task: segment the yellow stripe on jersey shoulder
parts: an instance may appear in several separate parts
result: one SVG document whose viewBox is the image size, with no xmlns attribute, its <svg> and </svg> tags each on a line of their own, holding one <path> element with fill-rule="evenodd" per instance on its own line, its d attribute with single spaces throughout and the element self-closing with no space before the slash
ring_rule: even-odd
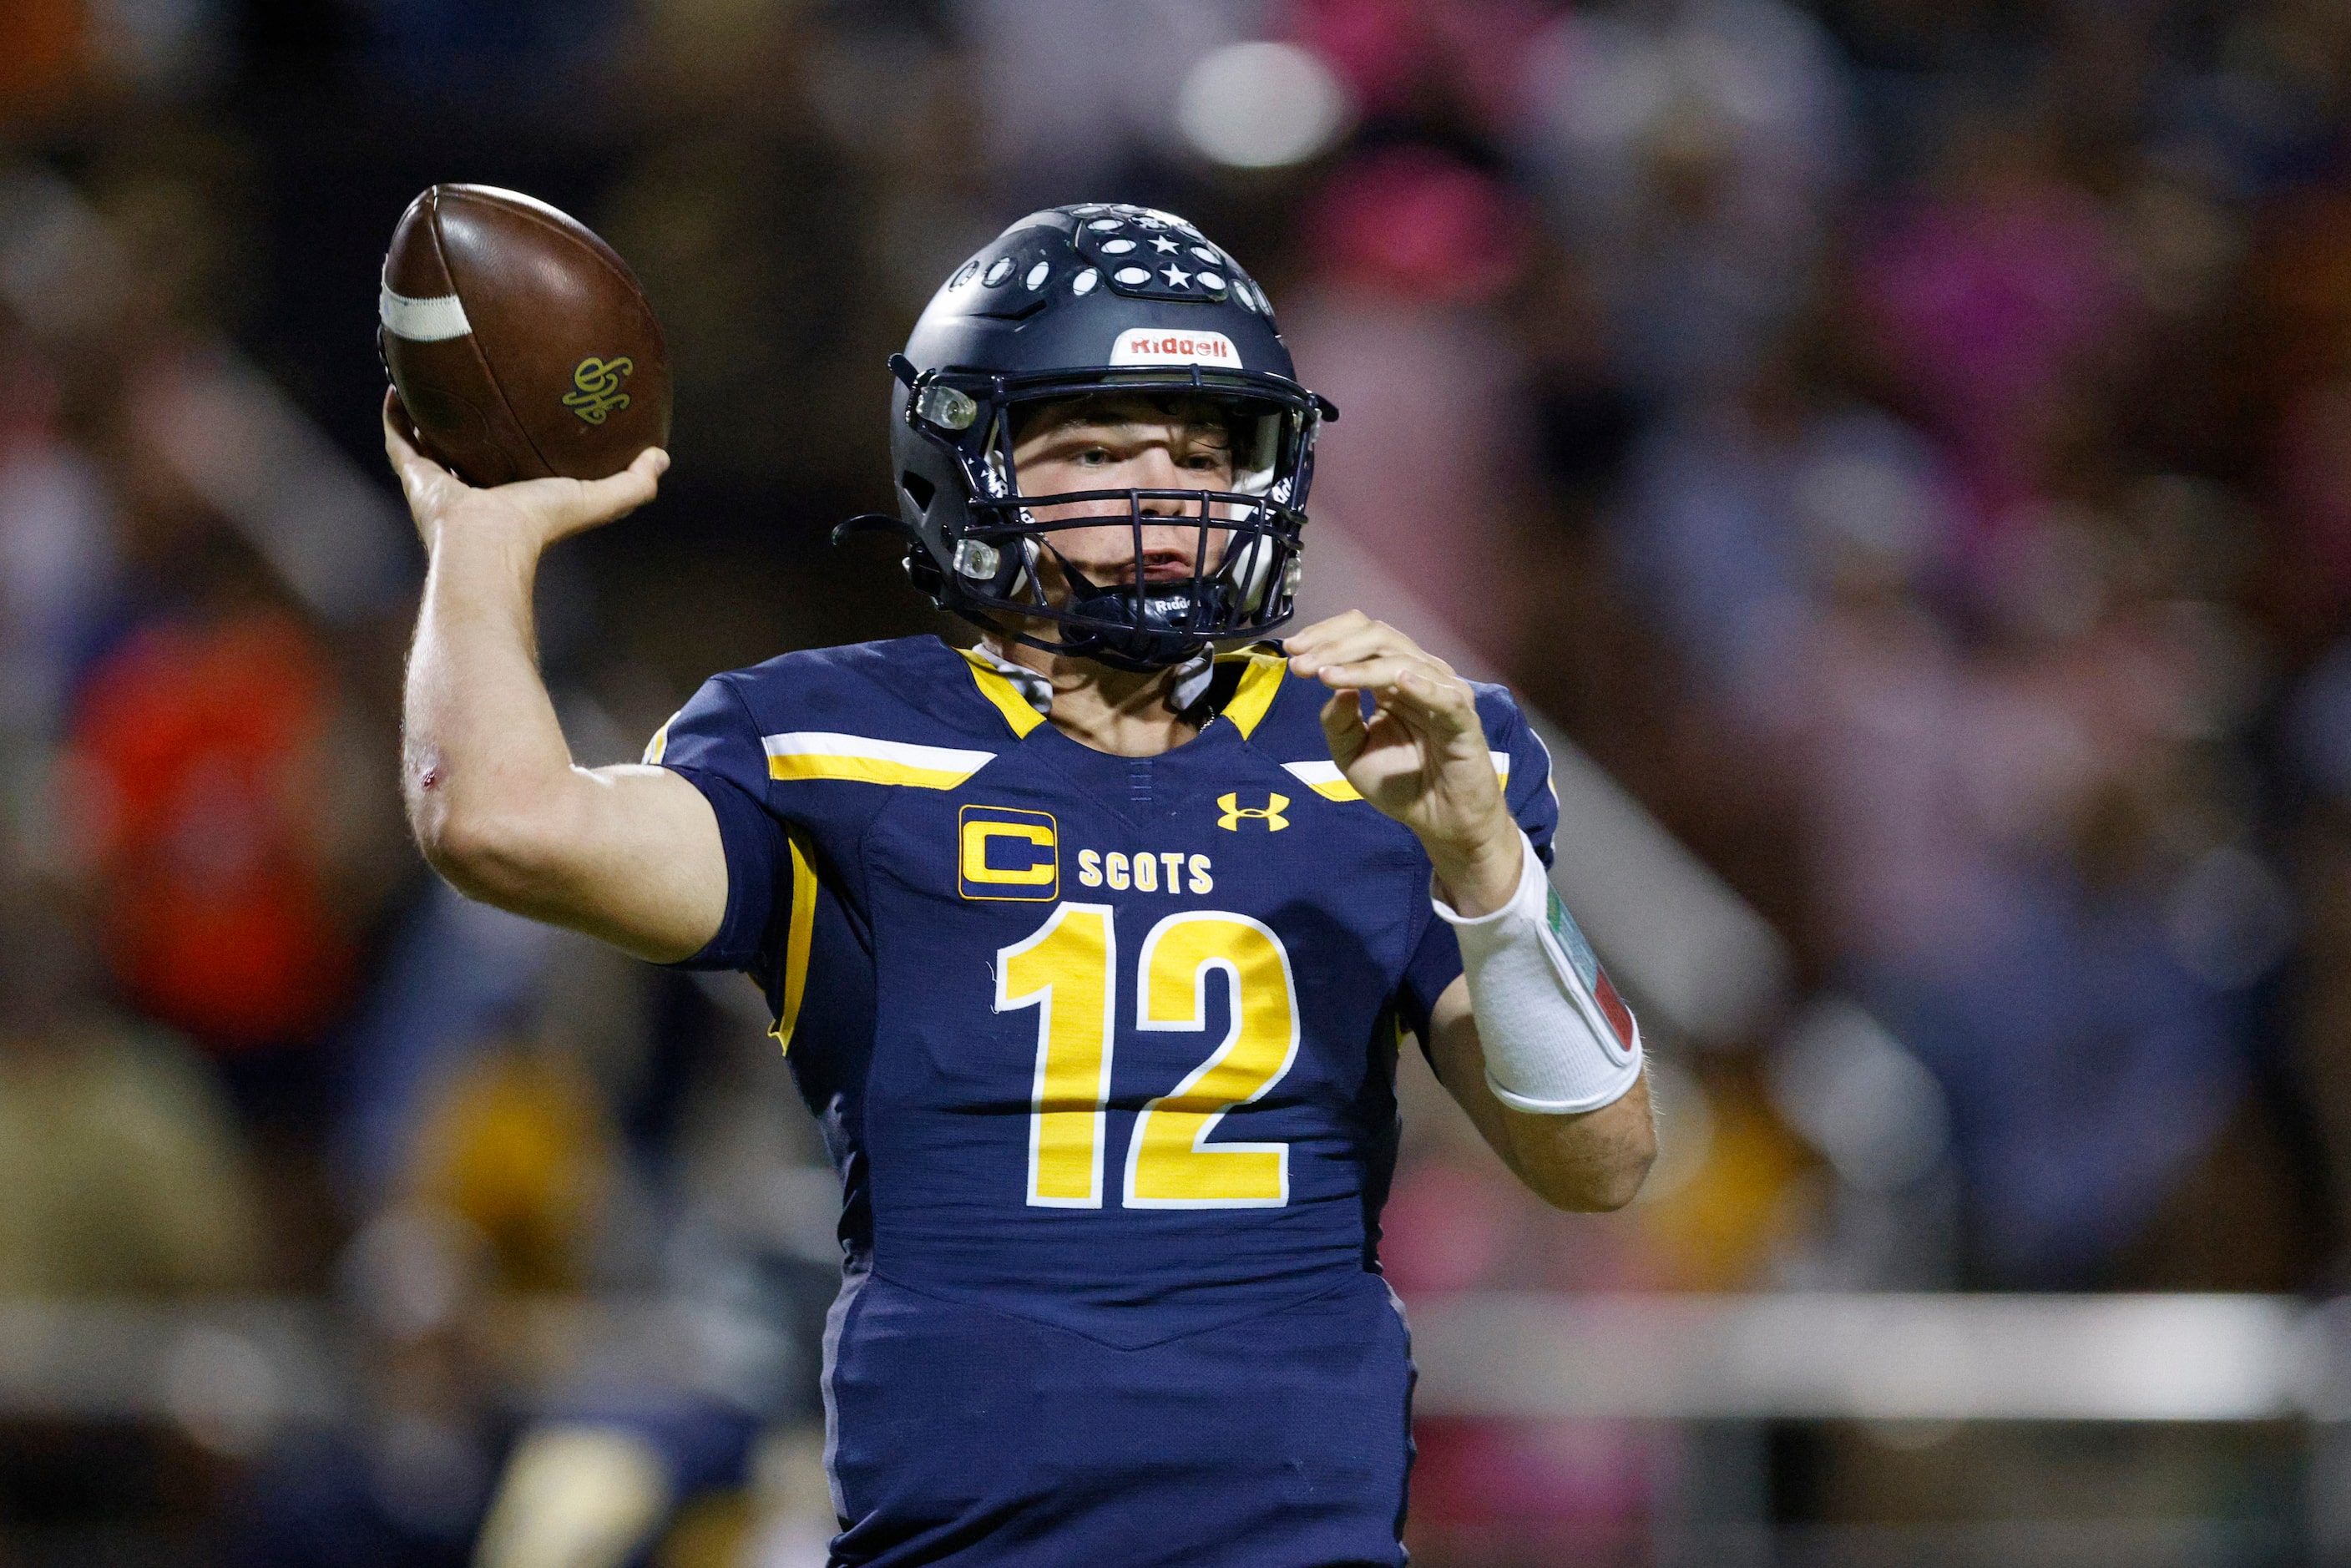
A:
<svg viewBox="0 0 2351 1568">
<path fill-rule="evenodd" d="M 1336 801 L 1353 801 L 1362 800 L 1360 793 L 1343 777 L 1334 761 L 1284 763 L 1284 768 L 1310 789 L 1325 799 Z"/>
<path fill-rule="evenodd" d="M 999 711 L 1017 737 L 1024 737 L 1046 720 L 1005 675 L 989 664 L 984 656 L 972 649 L 957 649 L 971 668 L 972 677 L 980 694 Z"/>
<path fill-rule="evenodd" d="M 1232 698 L 1225 705 L 1220 716 L 1232 723 L 1245 738 L 1251 735 L 1279 695 L 1288 670 L 1287 656 L 1268 647 L 1259 646 L 1233 654 L 1218 656 L 1217 663 L 1247 662 Z"/>
<path fill-rule="evenodd" d="M 818 885 L 810 857 L 804 852 L 800 830 L 788 830 L 791 883 L 791 899 L 788 925 L 780 1011 L 771 1031 L 784 1053 L 788 1054 L 803 1000 L 810 963 Z"/>
<path fill-rule="evenodd" d="M 1362 800 L 1361 793 L 1344 777 L 1334 761 L 1322 761 L 1283 763 L 1283 768 L 1322 798 L 1340 802 Z M 1489 756 L 1502 787 L 1507 789 L 1510 771 L 1510 757 L 1506 751 L 1491 750 Z"/>
<path fill-rule="evenodd" d="M 795 732 L 762 737 L 771 779 L 785 781 L 849 781 L 944 789 L 956 788 L 997 758 L 993 752 L 921 746 L 834 732 Z"/>
</svg>

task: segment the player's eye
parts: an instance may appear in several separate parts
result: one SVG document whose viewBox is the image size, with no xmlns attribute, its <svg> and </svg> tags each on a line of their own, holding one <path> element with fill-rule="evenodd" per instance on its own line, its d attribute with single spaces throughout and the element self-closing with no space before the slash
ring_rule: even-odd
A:
<svg viewBox="0 0 2351 1568">
<path fill-rule="evenodd" d="M 1101 467 L 1109 465 L 1113 460 L 1113 454 L 1105 447 L 1099 445 L 1091 445 L 1080 448 L 1074 456 L 1074 461 L 1083 467 Z"/>
</svg>

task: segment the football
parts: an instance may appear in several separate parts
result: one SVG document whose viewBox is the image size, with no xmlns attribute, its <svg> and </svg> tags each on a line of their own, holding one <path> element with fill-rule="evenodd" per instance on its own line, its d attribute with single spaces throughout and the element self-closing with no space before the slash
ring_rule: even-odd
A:
<svg viewBox="0 0 2351 1568">
<path fill-rule="evenodd" d="M 476 486 L 551 476 L 593 480 L 618 473 L 645 448 L 667 444 L 671 415 L 671 382 L 660 328 L 638 282 L 622 258 L 590 230 L 550 205 L 515 192 L 472 184 L 437 184 L 413 201 L 394 229 L 381 273 L 379 340 L 381 356 L 421 449 Z"/>
</svg>

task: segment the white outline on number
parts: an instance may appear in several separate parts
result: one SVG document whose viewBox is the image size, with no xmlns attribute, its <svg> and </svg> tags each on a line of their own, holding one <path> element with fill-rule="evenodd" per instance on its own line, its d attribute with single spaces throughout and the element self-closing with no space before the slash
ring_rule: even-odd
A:
<svg viewBox="0 0 2351 1568">
<path fill-rule="evenodd" d="M 996 1008 L 998 1012 L 1036 1005 L 1040 1012 L 1032 1086 L 1028 1161 L 1028 1205 L 1035 1207 L 1088 1208 L 1103 1207 L 1103 1150 L 1115 1032 L 1115 1000 L 1117 957 L 1114 910 L 1110 905 L 1063 902 L 1038 930 L 1023 941 L 998 950 L 995 978 Z M 1018 997 L 1008 997 L 1006 992 L 1010 961 L 1050 939 L 1073 913 L 1100 915 L 1103 937 L 1102 1017 L 1102 1025 L 1098 1081 L 1093 1099 L 1090 1194 L 1084 1197 L 1044 1197 L 1039 1193 L 1040 1145 L 1043 1124 L 1045 1083 L 1052 1040 L 1052 980 Z"/>
<path fill-rule="evenodd" d="M 1287 1142 L 1230 1143 L 1204 1147 L 1207 1139 L 1233 1107 L 1255 1103 L 1283 1079 L 1295 1063 L 1301 1040 L 1295 978 L 1285 946 L 1269 925 L 1244 915 L 1225 911 L 1188 911 L 1165 916 L 1152 927 L 1138 956 L 1136 1028 L 1149 1031 L 1202 1031 L 1206 1029 L 1207 974 L 1218 969 L 1228 977 L 1230 1022 L 1225 1040 L 1168 1094 L 1153 1098 L 1138 1115 L 1129 1142 L 1123 1187 L 1123 1206 L 1134 1208 L 1188 1209 L 1287 1207 L 1290 1196 Z M 1249 1096 L 1207 1115 L 1191 1145 L 1194 1154 L 1270 1153 L 1277 1155 L 1279 1196 L 1260 1198 L 1143 1198 L 1135 1193 L 1136 1170 L 1151 1119 L 1165 1103 L 1181 1099 L 1224 1061 L 1241 1037 L 1244 1017 L 1243 987 L 1236 964 L 1227 956 L 1205 958 L 1194 971 L 1194 1004 L 1188 1019 L 1163 1020 L 1151 1017 L 1151 976 L 1156 947 L 1163 935 L 1179 925 L 1206 921 L 1231 922 L 1253 928 L 1269 941 L 1281 966 L 1290 1033 L 1281 1063 Z"/>
</svg>

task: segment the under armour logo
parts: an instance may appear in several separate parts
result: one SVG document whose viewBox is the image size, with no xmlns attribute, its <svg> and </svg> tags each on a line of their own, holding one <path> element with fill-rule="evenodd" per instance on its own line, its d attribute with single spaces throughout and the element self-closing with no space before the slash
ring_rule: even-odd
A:
<svg viewBox="0 0 2351 1568">
<path fill-rule="evenodd" d="M 1268 804 L 1263 807 L 1242 808 L 1238 804 L 1238 792 L 1229 792 L 1218 797 L 1217 803 L 1222 810 L 1217 826 L 1227 831 L 1238 831 L 1238 822 L 1244 819 L 1264 821 L 1269 831 L 1279 831 L 1290 825 L 1283 812 L 1290 803 L 1290 797 L 1278 793 L 1270 793 Z"/>
</svg>

